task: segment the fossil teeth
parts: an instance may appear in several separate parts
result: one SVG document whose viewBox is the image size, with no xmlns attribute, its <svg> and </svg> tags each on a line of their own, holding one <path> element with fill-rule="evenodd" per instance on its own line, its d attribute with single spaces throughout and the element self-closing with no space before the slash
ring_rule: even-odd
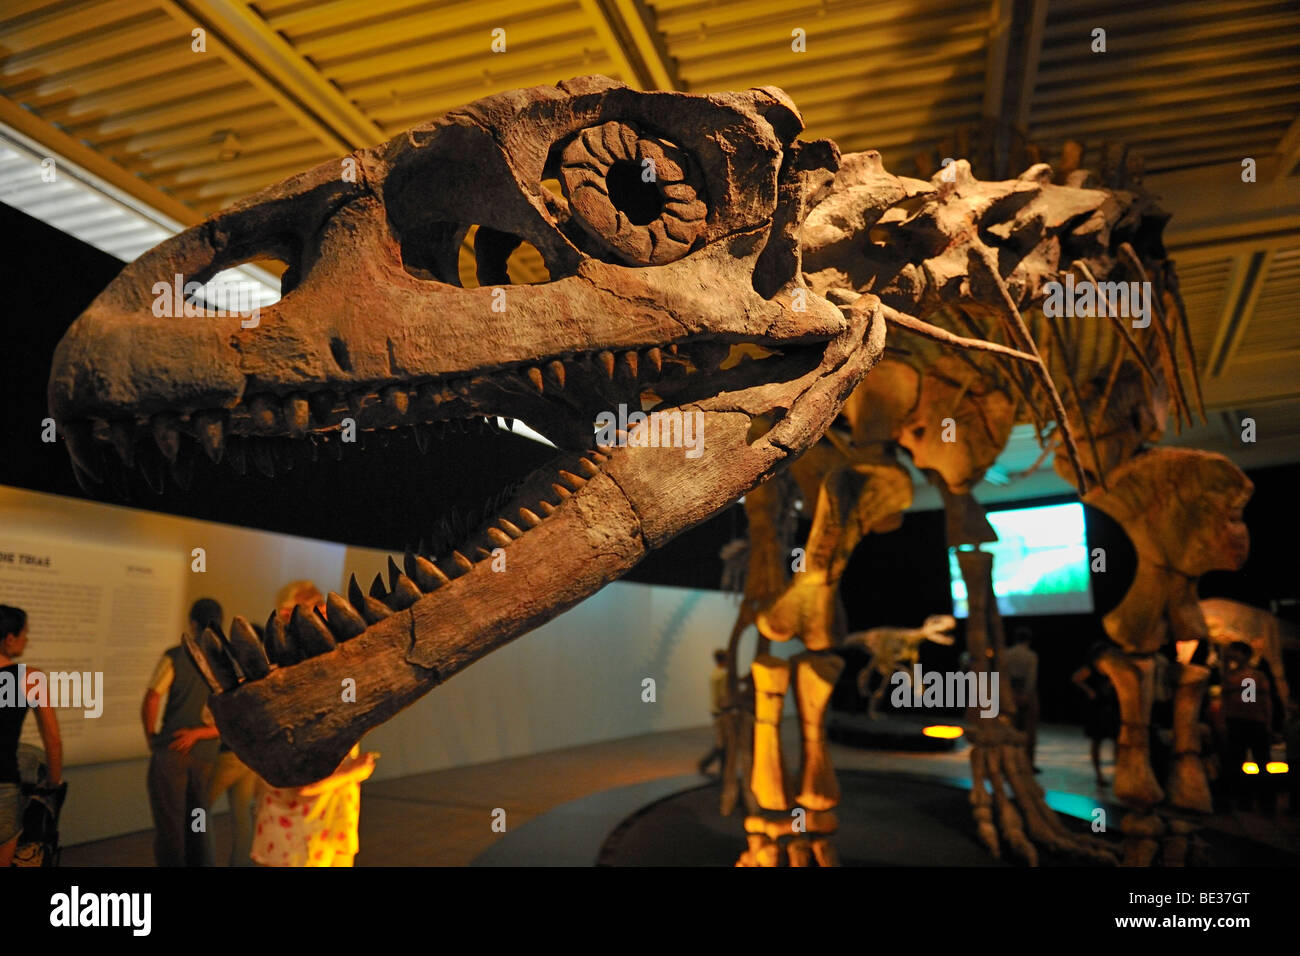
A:
<svg viewBox="0 0 1300 956">
<path fill-rule="evenodd" d="M 525 374 L 528 381 L 539 394 L 543 393 L 544 389 L 543 377 L 541 370 L 534 366 L 527 369 Z"/>
<path fill-rule="evenodd" d="M 613 380 L 615 369 L 615 358 L 612 352 L 606 350 L 602 350 L 596 355 L 604 370 L 607 378 Z"/>
<path fill-rule="evenodd" d="M 382 399 L 385 406 L 399 415 L 405 416 L 409 410 L 410 404 L 410 393 L 403 388 L 395 385 L 386 387 L 381 394 Z"/>
<path fill-rule="evenodd" d="M 353 607 L 362 617 L 367 625 L 373 625 L 392 615 L 392 611 L 380 601 L 375 598 L 363 594 L 354 574 L 350 578 L 348 590 L 348 599 Z"/>
<path fill-rule="evenodd" d="M 284 622 L 278 612 L 272 612 L 266 626 L 264 634 L 267 656 L 271 662 L 280 666 L 292 666 L 303 659 L 300 652 L 294 643 L 290 641 Z"/>
<path fill-rule="evenodd" d="M 387 564 L 389 587 L 391 589 L 396 587 L 398 578 L 402 575 L 402 571 L 397 565 L 391 554 L 387 560 Z M 382 595 L 374 595 L 377 597 L 382 597 Z"/>
<path fill-rule="evenodd" d="M 208 457 L 213 463 L 219 463 L 223 457 L 224 449 L 224 427 L 222 413 L 214 411 L 198 412 L 194 417 L 196 436 Z"/>
<path fill-rule="evenodd" d="M 529 529 L 534 528 L 541 524 L 541 519 L 533 512 L 526 508 L 520 508 L 518 512 L 519 516 Z"/>
<path fill-rule="evenodd" d="M 254 429 L 263 432 L 275 432 L 280 431 L 279 413 L 268 397 L 259 395 L 252 398 L 248 403 L 248 407 Z"/>
<path fill-rule="evenodd" d="M 367 626 L 361 615 L 341 596 L 331 591 L 327 598 L 327 623 L 335 639 L 340 642 L 349 640 L 364 632 Z"/>
<path fill-rule="evenodd" d="M 123 464 L 129 468 L 134 466 L 134 428 L 129 422 L 115 421 L 109 424 L 109 439 Z"/>
<path fill-rule="evenodd" d="M 554 514 L 557 509 L 555 506 L 545 500 L 539 502 L 539 507 L 544 516 L 548 517 Z"/>
<path fill-rule="evenodd" d="M 306 397 L 300 394 L 292 394 L 285 399 L 283 405 L 283 415 L 287 431 L 294 437 L 300 437 L 306 434 L 310 429 L 310 409 Z"/>
<path fill-rule="evenodd" d="M 599 467 L 594 463 L 585 458 L 581 458 L 578 462 L 577 466 L 584 474 L 588 478 L 594 477 L 600 473 Z"/>
<path fill-rule="evenodd" d="M 475 548 L 475 552 L 479 557 L 481 559 L 491 559 L 494 553 L 480 546 Z"/>
<path fill-rule="evenodd" d="M 457 550 L 452 552 L 452 559 L 462 570 L 469 571 L 473 569 L 474 565 L 467 557 Z"/>
<path fill-rule="evenodd" d="M 423 597 L 421 590 L 405 574 L 399 574 L 390 594 L 385 602 L 393 611 L 401 611 L 408 608 Z"/>
<path fill-rule="evenodd" d="M 424 426 L 416 425 L 413 429 L 413 436 L 416 445 L 421 454 L 427 453 L 430 443 L 430 438 L 429 433 Z"/>
<path fill-rule="evenodd" d="M 450 579 L 432 562 L 412 552 L 407 552 L 404 562 L 407 574 L 416 584 L 419 589 L 426 593 L 433 591 L 444 584 L 450 583 Z"/>
<path fill-rule="evenodd" d="M 182 455 L 175 461 L 170 463 L 169 471 L 176 484 L 183 490 L 188 491 L 191 487 L 194 469 L 194 460 L 192 456 Z"/>
<path fill-rule="evenodd" d="M 557 493 L 561 500 L 565 500 L 571 497 L 571 491 L 567 488 L 557 483 L 553 483 L 552 486 L 553 490 Z"/>
<path fill-rule="evenodd" d="M 216 693 L 232 689 L 238 685 L 239 678 L 234 666 L 227 654 L 220 637 L 210 628 L 205 628 L 195 644 L 191 644 L 187 635 L 186 642 L 191 652 L 191 656 L 203 677 Z"/>
<path fill-rule="evenodd" d="M 623 354 L 623 365 L 628 371 L 632 379 L 638 378 L 638 357 L 636 351 L 628 351 Z"/>
<path fill-rule="evenodd" d="M 87 423 L 73 422 L 63 425 L 63 433 L 69 454 L 76 465 L 97 483 L 102 482 L 102 476 L 96 465 L 95 444 L 90 427 Z"/>
<path fill-rule="evenodd" d="M 662 353 L 658 347 L 647 349 L 645 353 L 645 358 L 653 368 L 656 374 L 662 372 Z"/>
<path fill-rule="evenodd" d="M 247 619 L 241 616 L 235 616 L 232 621 L 228 643 L 229 648 L 240 668 L 248 680 L 258 680 L 268 675 L 270 671 L 270 663 L 264 648 L 258 639 L 255 631 Z"/>
<path fill-rule="evenodd" d="M 487 535 L 492 542 L 500 546 L 504 546 L 510 544 L 513 539 L 504 531 L 496 527 L 489 527 L 486 532 Z"/>
<path fill-rule="evenodd" d="M 153 436 L 160 452 L 167 461 L 174 461 L 179 451 L 180 438 L 176 418 L 169 414 L 161 413 L 154 416 L 151 421 L 151 427 Z"/>
<path fill-rule="evenodd" d="M 676 344 L 669 344 L 667 347 L 669 353 L 675 356 L 679 354 L 679 346 Z"/>
<path fill-rule="evenodd" d="M 516 539 L 522 537 L 524 532 L 517 526 L 503 517 L 499 522 L 500 527 L 503 528 L 510 537 Z"/>
<path fill-rule="evenodd" d="M 304 657 L 308 658 L 333 651 L 337 645 L 325 622 L 314 610 L 310 611 L 299 605 L 294 608 L 289 627 L 293 642 Z"/>
<path fill-rule="evenodd" d="M 227 437 L 225 458 L 235 472 L 240 475 L 244 475 L 247 470 L 247 447 L 244 439 L 238 436 L 232 436 Z"/>
<path fill-rule="evenodd" d="M 553 381 L 558 387 L 563 388 L 565 384 L 565 368 L 563 362 L 559 360 L 552 360 L 547 366 L 547 371 Z"/>
<path fill-rule="evenodd" d="M 307 399 L 310 411 L 318 423 L 325 424 L 332 418 L 336 401 L 336 395 L 331 390 L 320 390 L 310 394 Z"/>
<path fill-rule="evenodd" d="M 250 439 L 249 448 L 249 454 L 256 469 L 265 477 L 273 478 L 276 472 L 272 449 L 269 442 L 264 439 Z"/>
<path fill-rule="evenodd" d="M 558 474 L 560 478 L 571 490 L 576 491 L 580 489 L 586 483 L 586 479 L 565 470 L 560 470 Z"/>
<path fill-rule="evenodd" d="M 381 574 L 376 574 L 369 590 L 369 596 L 381 601 L 387 597 L 388 591 L 384 586 L 383 579 Z"/>
</svg>

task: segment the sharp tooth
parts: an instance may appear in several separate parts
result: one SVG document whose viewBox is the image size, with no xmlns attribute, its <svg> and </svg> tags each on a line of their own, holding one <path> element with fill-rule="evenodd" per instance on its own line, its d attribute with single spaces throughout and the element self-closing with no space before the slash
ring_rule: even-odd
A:
<svg viewBox="0 0 1300 956">
<path fill-rule="evenodd" d="M 679 353 L 679 346 L 676 344 L 669 344 L 667 348 L 670 353 L 675 356 Z"/>
<path fill-rule="evenodd" d="M 407 574 L 423 592 L 427 593 L 435 590 L 444 584 L 450 583 L 450 579 L 432 562 L 418 555 L 408 551 L 405 556 L 404 563 Z"/>
<path fill-rule="evenodd" d="M 102 482 L 102 476 L 96 465 L 95 458 L 94 441 L 89 424 L 81 422 L 74 422 L 63 425 L 63 433 L 68 452 L 74 463 L 96 483 Z"/>
<path fill-rule="evenodd" d="M 431 441 L 429 433 L 423 425 L 416 425 L 413 429 L 413 435 L 415 443 L 421 454 L 427 453 Z"/>
<path fill-rule="evenodd" d="M 577 466 L 584 474 L 588 478 L 594 477 L 600 473 L 599 467 L 594 463 L 585 458 L 581 458 L 578 462 Z"/>
<path fill-rule="evenodd" d="M 232 621 L 228 644 L 231 652 L 246 678 L 250 680 L 259 680 L 270 673 L 270 663 L 265 651 L 250 623 L 243 616 L 235 616 Z"/>
<path fill-rule="evenodd" d="M 544 389 L 543 377 L 541 370 L 536 367 L 529 367 L 525 372 L 526 379 L 539 394 L 543 393 Z"/>
<path fill-rule="evenodd" d="M 232 435 L 227 438 L 226 445 L 226 460 L 234 471 L 241 476 L 247 472 L 247 447 L 245 441 L 242 437 Z"/>
<path fill-rule="evenodd" d="M 393 614 L 386 606 L 376 599 L 363 594 L 354 574 L 350 578 L 348 590 L 348 598 L 354 609 L 360 613 L 365 622 L 369 625 L 378 623 Z"/>
<path fill-rule="evenodd" d="M 369 596 L 382 601 L 387 596 L 388 592 L 384 585 L 382 575 L 377 573 L 369 590 Z"/>
<path fill-rule="evenodd" d="M 387 560 L 387 565 L 389 584 L 390 589 L 396 587 L 397 580 L 402 575 L 402 571 L 397 565 L 391 554 Z"/>
<path fill-rule="evenodd" d="M 558 387 L 563 388 L 565 384 L 565 368 L 563 362 L 559 360 L 552 360 L 547 366 L 547 370 L 552 380 Z"/>
<path fill-rule="evenodd" d="M 248 404 L 249 411 L 254 429 L 267 433 L 273 433 L 281 430 L 278 410 L 268 397 L 259 395 L 252 398 Z"/>
<path fill-rule="evenodd" d="M 131 423 L 123 421 L 115 421 L 109 424 L 109 438 L 123 464 L 129 468 L 134 466 L 134 427 Z"/>
<path fill-rule="evenodd" d="M 346 641 L 363 633 L 367 626 L 362 616 L 337 593 L 331 592 L 327 598 L 327 623 L 336 641 Z"/>
<path fill-rule="evenodd" d="M 662 372 L 662 353 L 658 347 L 646 350 L 645 357 L 656 373 Z"/>
<path fill-rule="evenodd" d="M 294 665 L 303 659 L 301 654 L 294 643 L 290 641 L 283 621 L 278 612 L 272 612 L 268 621 L 264 632 L 266 649 L 269 660 L 273 663 L 285 667 Z"/>
<path fill-rule="evenodd" d="M 183 490 L 187 490 L 191 487 L 194 467 L 194 458 L 190 455 L 183 455 L 170 464 L 169 471 L 176 484 Z"/>
<path fill-rule="evenodd" d="M 480 559 L 490 559 L 494 556 L 492 552 L 480 546 L 475 549 Z"/>
<path fill-rule="evenodd" d="M 332 422 L 336 400 L 335 394 L 330 390 L 320 390 L 312 393 L 308 396 L 307 401 L 311 412 L 318 424 L 324 425 Z"/>
<path fill-rule="evenodd" d="M 156 494 L 162 494 L 165 488 L 165 482 L 164 475 L 166 464 L 155 449 L 145 446 L 142 450 L 141 455 L 137 456 L 137 465 L 151 491 Z"/>
<path fill-rule="evenodd" d="M 408 391 L 399 386 L 394 385 L 384 388 L 381 394 L 384 405 L 391 410 L 401 416 L 405 416 L 409 410 L 410 404 L 410 395 Z"/>
<path fill-rule="evenodd" d="M 474 566 L 473 562 L 459 551 L 452 551 L 452 558 L 456 565 L 466 571 L 472 570 Z"/>
<path fill-rule="evenodd" d="M 562 501 L 571 497 L 571 491 L 562 485 L 553 482 L 552 487 Z"/>
<path fill-rule="evenodd" d="M 303 395 L 295 393 L 284 400 L 283 411 L 287 431 L 294 437 L 300 437 L 306 434 L 310 429 L 310 409 L 307 398 Z"/>
<path fill-rule="evenodd" d="M 206 454 L 212 462 L 217 463 L 221 461 L 224 450 L 224 426 L 222 413 L 217 411 L 204 411 L 196 414 L 193 419 L 197 437 Z"/>
<path fill-rule="evenodd" d="M 154 416 L 151 422 L 152 433 L 159 450 L 167 461 L 174 461 L 179 451 L 179 434 L 176 418 L 169 414 L 161 413 Z"/>
<path fill-rule="evenodd" d="M 598 450 L 592 449 L 587 452 L 588 455 L 598 463 L 606 461 L 609 459 L 609 455 Z"/>
<path fill-rule="evenodd" d="M 628 351 L 623 354 L 623 365 L 630 373 L 631 378 L 635 380 L 638 375 L 638 357 L 636 351 Z"/>
<path fill-rule="evenodd" d="M 100 489 L 98 487 L 101 483 L 74 461 L 72 465 L 74 476 L 79 486 L 84 493 L 93 497 L 98 496 Z"/>
<path fill-rule="evenodd" d="M 403 574 L 399 574 L 392 591 L 385 602 L 393 611 L 401 611 L 408 608 L 422 598 L 423 594 L 410 578 Z"/>
<path fill-rule="evenodd" d="M 540 525 L 542 519 L 537 516 L 534 512 L 526 508 L 520 508 L 518 514 L 522 521 L 526 524 L 529 529 L 534 528 Z"/>
<path fill-rule="evenodd" d="M 275 477 L 275 466 L 269 441 L 264 439 L 250 439 L 249 453 L 255 467 L 265 477 L 271 478 Z"/>
<path fill-rule="evenodd" d="M 611 351 L 603 350 L 597 354 L 597 358 L 604 370 L 607 378 L 612 380 L 614 376 L 615 366 L 615 358 Z"/>
<path fill-rule="evenodd" d="M 539 508 L 542 512 L 544 517 L 548 517 L 556 513 L 557 507 L 548 502 L 543 500 L 539 502 Z"/>
<path fill-rule="evenodd" d="M 485 533 L 493 543 L 502 546 L 510 544 L 512 539 L 509 535 L 499 528 L 493 527 L 489 527 Z"/>
<path fill-rule="evenodd" d="M 523 536 L 523 531 L 517 526 L 503 517 L 499 522 L 500 527 L 504 529 L 512 538 L 519 538 Z"/>
<path fill-rule="evenodd" d="M 561 480 L 572 490 L 577 491 L 586 483 L 585 479 L 565 470 L 560 470 L 558 474 Z"/>
<path fill-rule="evenodd" d="M 325 622 L 314 610 L 310 611 L 298 604 L 293 611 L 289 628 L 294 644 L 306 659 L 335 650 L 337 645 Z"/>
<path fill-rule="evenodd" d="M 204 662 L 207 664 L 209 673 L 203 676 L 210 684 L 215 680 L 218 686 L 214 690 L 223 691 L 232 689 L 238 685 L 239 679 L 233 664 L 227 654 L 221 638 L 210 628 L 205 628 L 197 642 Z"/>
</svg>

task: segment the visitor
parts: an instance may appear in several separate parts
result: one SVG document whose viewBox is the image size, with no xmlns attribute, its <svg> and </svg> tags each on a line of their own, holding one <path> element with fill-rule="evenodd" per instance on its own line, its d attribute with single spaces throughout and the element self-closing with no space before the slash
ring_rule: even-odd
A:
<svg viewBox="0 0 1300 956">
<path fill-rule="evenodd" d="M 1249 809 L 1253 802 L 1251 790 L 1267 786 L 1267 765 L 1270 761 L 1270 730 L 1273 718 L 1273 682 L 1265 671 L 1251 664 L 1252 647 L 1244 641 L 1233 641 L 1223 653 L 1222 693 L 1221 697 L 1226 739 L 1225 775 L 1231 780 L 1230 791 L 1240 809 Z M 1243 767 L 1248 755 L 1255 765 L 1255 773 L 1249 775 Z M 1265 792 L 1264 799 L 1269 802 L 1273 794 Z"/>
<path fill-rule="evenodd" d="M 147 687 L 141 713 L 145 735 L 151 751 L 147 781 L 150 804 L 155 826 L 155 862 L 159 867 L 212 865 L 211 843 L 207 831 L 208 791 L 218 748 L 218 733 L 207 705 L 211 690 L 181 643 L 164 652 Z M 212 598 L 201 598 L 191 606 L 187 628 L 195 639 L 207 628 L 221 629 L 222 607 Z M 196 827 L 195 810 L 201 810 L 202 827 Z M 160 708 L 165 695 L 166 705 Z"/>
<path fill-rule="evenodd" d="M 0 604 L 0 738 L 0 869 L 11 865 L 23 827 L 23 816 L 26 802 L 22 796 L 18 757 L 19 740 L 24 720 L 29 709 L 35 709 L 37 724 L 43 743 L 50 787 L 57 787 L 61 784 L 62 762 L 61 736 L 56 714 L 50 706 L 38 706 L 27 697 L 31 686 L 19 687 L 19 666 L 16 661 L 24 652 L 29 638 L 27 613 L 19 608 Z M 24 668 L 27 683 L 42 672 L 34 668 Z"/>
<path fill-rule="evenodd" d="M 1096 781 L 1099 786 L 1107 786 L 1107 781 L 1101 770 L 1101 743 L 1105 740 L 1117 741 L 1119 729 L 1119 716 L 1118 699 L 1111 681 L 1097 666 L 1098 656 L 1110 646 L 1100 641 L 1089 650 L 1088 663 L 1075 672 L 1071 680 L 1087 696 L 1087 709 L 1084 726 L 1084 733 L 1090 740 L 1090 754 Z"/>
<path fill-rule="evenodd" d="M 331 776 L 304 787 L 276 788 L 265 785 L 259 800 L 251 856 L 254 861 L 266 866 L 315 867 L 351 867 L 359 848 L 360 784 L 372 775 L 378 753 L 362 753 L 356 744 Z M 279 592 L 276 612 L 287 625 L 296 606 L 326 613 L 325 599 L 312 581 L 293 581 Z"/>
<path fill-rule="evenodd" d="M 710 767 L 715 761 L 719 762 L 719 773 L 725 766 L 727 731 L 724 713 L 728 704 L 728 689 L 727 651 L 720 649 L 713 651 L 715 666 L 709 678 L 710 704 L 714 735 L 714 746 L 699 762 L 699 772 L 703 775 L 708 775 Z"/>
<path fill-rule="evenodd" d="M 1036 749 L 1040 707 L 1037 683 L 1038 657 L 1029 645 L 1033 634 L 1028 627 L 1020 626 L 1014 631 L 1011 644 L 1003 653 L 1003 671 L 1009 680 L 1015 709 L 1013 722 L 1016 728 L 1025 734 L 1029 761 L 1034 773 L 1041 772 L 1036 763 Z"/>
</svg>

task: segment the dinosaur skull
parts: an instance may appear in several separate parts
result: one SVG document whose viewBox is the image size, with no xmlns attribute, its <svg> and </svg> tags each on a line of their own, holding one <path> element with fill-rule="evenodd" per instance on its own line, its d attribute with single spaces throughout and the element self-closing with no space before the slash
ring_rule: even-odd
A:
<svg viewBox="0 0 1300 956">
<path fill-rule="evenodd" d="M 323 165 L 269 188 L 156 247 L 125 268 L 68 331 L 55 356 L 48 397 L 81 481 L 94 484 L 119 457 L 156 471 L 201 449 L 212 459 L 265 455 L 264 442 L 283 439 L 337 442 L 349 419 L 362 431 L 498 416 L 520 418 L 558 445 L 557 461 L 528 479 L 497 518 L 445 553 L 407 556 L 405 574 L 390 562 L 388 586 L 330 596 L 326 615 L 297 612 L 287 627 L 273 617 L 262 643 L 240 617 L 228 637 L 208 632 L 190 647 L 216 692 L 210 702 L 224 740 L 272 785 L 301 785 L 328 775 L 361 735 L 479 657 L 544 622 L 624 573 L 647 552 L 736 499 L 815 441 L 883 349 L 884 324 L 877 306 L 842 311 L 803 286 L 797 237 L 809 205 L 824 192 L 839 159 L 834 144 L 795 142 L 803 123 L 787 97 L 773 88 L 708 96 L 635 92 L 598 76 L 486 98 L 348 159 Z M 249 328 L 240 317 L 167 318 L 154 315 L 155 284 L 206 280 L 219 270 L 265 256 L 286 262 L 282 299 Z M 652 441 L 644 427 L 616 445 L 593 448 L 593 422 L 620 407 L 659 410 L 669 437 L 678 412 L 698 422 L 701 455 Z M 536 285 L 509 285 L 505 258 L 523 240 L 539 251 L 551 280 Z M 461 287 L 456 259 L 469 226 L 476 225 L 478 288 Z M 340 704 L 340 681 L 356 680 L 356 703 Z M 505 550 L 507 574 L 491 567 L 497 548 Z"/>
</svg>

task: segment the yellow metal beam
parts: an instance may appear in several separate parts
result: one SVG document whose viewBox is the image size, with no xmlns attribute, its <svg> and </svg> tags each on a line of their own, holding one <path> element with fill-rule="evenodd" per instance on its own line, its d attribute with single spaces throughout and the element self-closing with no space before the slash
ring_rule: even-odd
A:
<svg viewBox="0 0 1300 956">
<path fill-rule="evenodd" d="M 220 53 L 231 66 L 278 103 L 307 129 L 313 132 L 331 151 L 344 153 L 381 142 L 387 137 L 382 129 L 362 113 L 245 3 L 234 0 L 158 0 L 163 8 L 177 20 L 205 29 L 209 49 Z"/>
<path fill-rule="evenodd" d="M 199 222 L 203 217 L 200 212 L 128 172 L 93 149 L 45 122 L 7 98 L 0 96 L 0 122 L 49 151 L 53 156 L 62 158 L 125 194 L 137 202 L 187 226 Z"/>
</svg>

